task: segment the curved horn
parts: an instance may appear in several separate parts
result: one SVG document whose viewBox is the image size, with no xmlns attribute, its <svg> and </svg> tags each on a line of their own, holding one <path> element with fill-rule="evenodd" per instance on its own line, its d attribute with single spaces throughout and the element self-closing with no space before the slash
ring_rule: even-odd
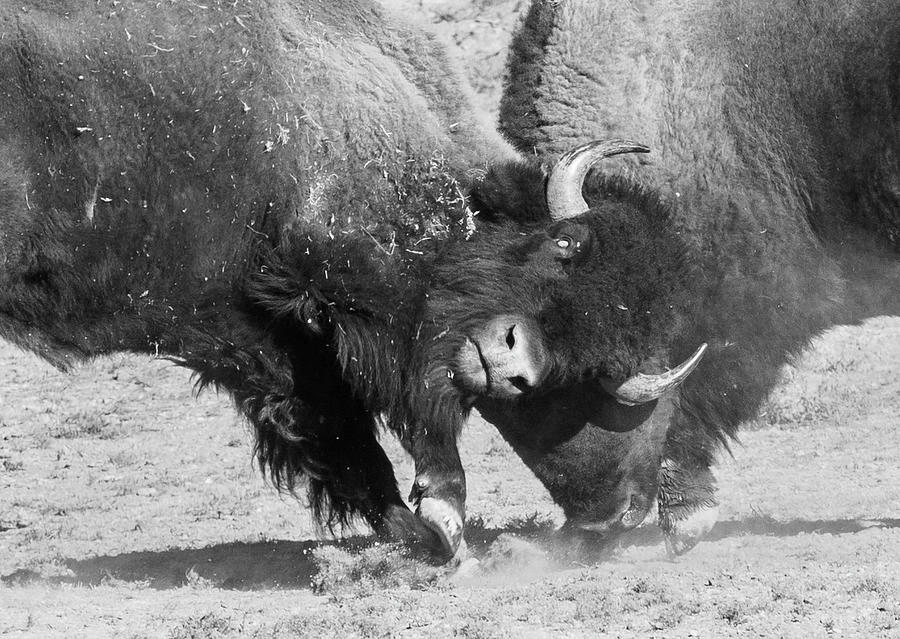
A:
<svg viewBox="0 0 900 639">
<path fill-rule="evenodd" d="M 546 190 L 546 198 L 551 217 L 555 221 L 566 219 L 579 215 L 589 209 L 582 196 L 582 186 L 589 169 L 601 159 L 624 153 L 647 153 L 651 150 L 644 145 L 631 141 L 618 139 L 593 141 L 575 148 L 562 156 L 553 167 L 548 178 Z"/>
<path fill-rule="evenodd" d="M 608 380 L 601 380 L 600 382 L 604 389 L 609 393 L 620 403 L 628 406 L 632 406 L 645 403 L 658 398 L 665 393 L 678 387 L 696 367 L 701 360 L 707 348 L 707 344 L 703 343 L 690 358 L 674 368 L 661 374 L 656 375 L 636 374 L 618 385 Z"/>
</svg>

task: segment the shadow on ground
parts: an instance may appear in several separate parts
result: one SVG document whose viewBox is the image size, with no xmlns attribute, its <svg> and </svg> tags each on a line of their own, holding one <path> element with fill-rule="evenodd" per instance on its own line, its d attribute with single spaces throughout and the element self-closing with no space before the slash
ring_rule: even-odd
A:
<svg viewBox="0 0 900 639">
<path fill-rule="evenodd" d="M 835 535 L 852 534 L 873 528 L 888 529 L 900 528 L 900 519 L 891 518 L 877 519 L 819 520 L 795 520 L 784 522 L 767 517 L 755 517 L 737 521 L 719 521 L 703 539 L 710 542 L 747 535 L 789 537 L 805 534 L 828 534 Z M 655 526 L 647 526 L 631 531 L 621 539 L 620 545 L 628 545 L 645 546 L 663 542 L 662 532 Z"/>
<path fill-rule="evenodd" d="M 319 567 L 315 551 L 327 548 L 338 548 L 351 553 L 370 548 L 376 543 L 372 537 L 357 537 L 339 541 L 269 541 L 221 544 L 199 549 L 172 549 L 161 551 L 145 551 L 62 562 L 67 574 L 49 577 L 32 570 L 22 569 L 0 578 L 6 585 L 21 585 L 31 583 L 68 584 L 94 586 L 117 581 L 143 584 L 156 589 L 169 589 L 194 584 L 237 590 L 282 588 L 289 589 L 311 589 Z M 707 542 L 747 535 L 787 537 L 803 534 L 852 534 L 874 528 L 891 529 L 900 527 L 900 519 L 792 521 L 785 522 L 762 517 L 739 521 L 718 522 L 706 537 Z M 491 530 L 477 525 L 470 527 L 467 537 L 472 554 L 481 558 L 501 534 L 528 537 L 539 545 L 560 543 L 549 525 L 531 523 Z M 619 540 L 618 546 L 646 546 L 662 543 L 662 534 L 655 525 L 633 530 Z M 613 552 L 589 552 L 594 560 L 609 558 Z"/>
<path fill-rule="evenodd" d="M 6 584 L 43 583 L 64 583 L 93 586 L 116 581 L 142 583 L 157 589 L 175 588 L 191 584 L 209 583 L 217 587 L 240 590 L 283 588 L 310 588 L 311 579 L 317 570 L 312 554 L 315 549 L 327 544 L 337 546 L 336 542 L 298 541 L 263 541 L 251 543 L 230 543 L 195 549 L 171 549 L 159 551 L 143 551 L 61 562 L 67 574 L 46 577 L 32 570 L 19 570 L 1 578 Z"/>
</svg>

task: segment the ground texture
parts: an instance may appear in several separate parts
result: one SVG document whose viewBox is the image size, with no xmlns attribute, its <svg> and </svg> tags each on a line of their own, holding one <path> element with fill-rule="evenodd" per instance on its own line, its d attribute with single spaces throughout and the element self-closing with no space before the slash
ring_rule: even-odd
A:
<svg viewBox="0 0 900 639">
<path fill-rule="evenodd" d="M 709 538 L 686 556 L 671 561 L 653 525 L 635 531 L 607 561 L 592 565 L 576 564 L 546 539 L 562 518 L 546 494 L 492 428 L 475 418 L 464 433 L 462 452 L 469 479 L 470 545 L 482 564 L 470 575 L 460 575 L 412 562 L 394 547 L 372 545 L 363 527 L 338 541 L 318 534 L 304 505 L 269 488 L 250 462 L 250 437 L 225 398 L 209 392 L 194 398 L 188 372 L 160 360 L 121 356 L 98 361 L 67 375 L 12 347 L 0 345 L 0 631 L 2 637 L 540 637 L 900 637 L 900 378 L 900 319 L 876 318 L 859 327 L 840 327 L 817 340 L 805 356 L 783 371 L 784 379 L 758 420 L 745 426 L 740 443 L 718 468 L 722 512 Z M 524 2 L 403 2 L 392 2 L 430 23 L 459 50 L 486 109 L 496 101 L 506 39 Z M 411 466 L 395 443 L 387 440 L 403 487 L 411 482 Z"/>
</svg>

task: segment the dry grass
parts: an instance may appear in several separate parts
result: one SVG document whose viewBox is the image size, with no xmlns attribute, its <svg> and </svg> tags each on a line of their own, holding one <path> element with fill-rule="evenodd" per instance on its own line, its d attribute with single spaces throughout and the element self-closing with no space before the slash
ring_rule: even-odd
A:
<svg viewBox="0 0 900 639">
<path fill-rule="evenodd" d="M 296 501 L 277 497 L 253 470 L 244 432 L 225 399 L 209 395 L 193 400 L 186 372 L 138 358 L 116 365 L 116 377 L 104 376 L 105 361 L 66 377 L 11 349 L 0 350 L 7 369 L 28 370 L 6 384 L 1 412 L 3 446 L 0 497 L 0 590 L 0 632 L 13 637 L 125 636 L 217 637 L 428 636 L 491 637 L 698 636 L 900 636 L 900 524 L 895 506 L 900 500 L 900 451 L 896 445 L 897 378 L 887 375 L 900 355 L 900 323 L 880 318 L 861 329 L 840 328 L 825 337 L 790 370 L 769 405 L 779 416 L 818 399 L 824 410 L 798 413 L 795 422 L 759 420 L 719 471 L 723 517 L 706 542 L 678 561 L 670 562 L 654 529 L 639 530 L 609 561 L 594 565 L 575 565 L 547 539 L 560 515 L 541 488 L 490 427 L 473 422 L 462 440 L 470 487 L 470 547 L 482 562 L 465 576 L 412 561 L 402 550 L 357 539 L 341 545 L 314 543 L 308 515 Z M 70 437 L 47 437 L 40 431 L 81 412 L 101 395 L 138 426 L 110 439 L 84 428 Z M 388 442 L 403 486 L 411 481 L 411 468 L 393 442 Z M 820 391 L 837 385 L 857 400 L 849 403 Z M 65 388 L 67 395 L 32 393 L 34 379 L 48 389 Z M 127 404 L 136 388 L 144 401 Z"/>
</svg>

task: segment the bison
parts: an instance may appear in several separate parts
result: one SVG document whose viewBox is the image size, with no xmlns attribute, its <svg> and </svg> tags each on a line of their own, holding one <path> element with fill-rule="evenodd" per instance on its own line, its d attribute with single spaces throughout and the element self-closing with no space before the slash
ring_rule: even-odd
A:
<svg viewBox="0 0 900 639">
<path fill-rule="evenodd" d="M 588 139 L 628 135 L 655 149 L 653 155 L 635 155 L 588 176 L 584 189 L 585 207 L 601 206 L 611 192 L 626 190 L 649 194 L 667 210 L 671 228 L 686 245 L 695 285 L 670 293 L 672 302 L 697 309 L 692 321 L 679 324 L 661 343 L 678 359 L 699 340 L 710 344 L 703 362 L 676 394 L 642 406 L 622 407 L 591 383 L 559 389 L 503 407 L 489 398 L 476 402 L 564 508 L 573 532 L 607 539 L 640 523 L 656 502 L 669 549 L 676 554 L 689 550 L 715 522 L 715 483 L 709 467 L 735 437 L 740 423 L 753 417 L 779 377 L 779 369 L 825 328 L 875 315 L 900 313 L 900 17 L 895 2 L 788 2 L 608 3 L 534 0 L 513 40 L 500 117 L 501 129 L 521 152 L 551 158 Z M 647 275 L 626 273 L 629 284 Z M 623 346 L 634 336 L 622 334 Z"/>
<path fill-rule="evenodd" d="M 65 368 L 84 358 L 117 351 L 153 353 L 195 370 L 199 385 L 226 389 L 253 428 L 257 461 L 278 488 L 293 492 L 306 486 L 313 512 L 327 528 L 361 517 L 383 537 L 401 540 L 445 560 L 461 549 L 466 483 L 455 440 L 467 414 L 480 398 L 512 412 L 517 401 L 585 385 L 630 404 L 651 405 L 686 378 L 703 353 L 687 346 L 696 277 L 678 221 L 655 193 L 617 182 L 587 207 L 580 195 L 585 173 L 604 157 L 648 151 L 643 145 L 618 139 L 579 145 L 550 166 L 515 151 L 471 109 L 467 91 L 435 39 L 365 1 L 236 0 L 161 4 L 151 0 L 106 4 L 26 0 L 0 9 L 0 335 Z M 415 460 L 414 514 L 399 493 L 391 464 L 376 439 L 383 422 Z"/>
</svg>

